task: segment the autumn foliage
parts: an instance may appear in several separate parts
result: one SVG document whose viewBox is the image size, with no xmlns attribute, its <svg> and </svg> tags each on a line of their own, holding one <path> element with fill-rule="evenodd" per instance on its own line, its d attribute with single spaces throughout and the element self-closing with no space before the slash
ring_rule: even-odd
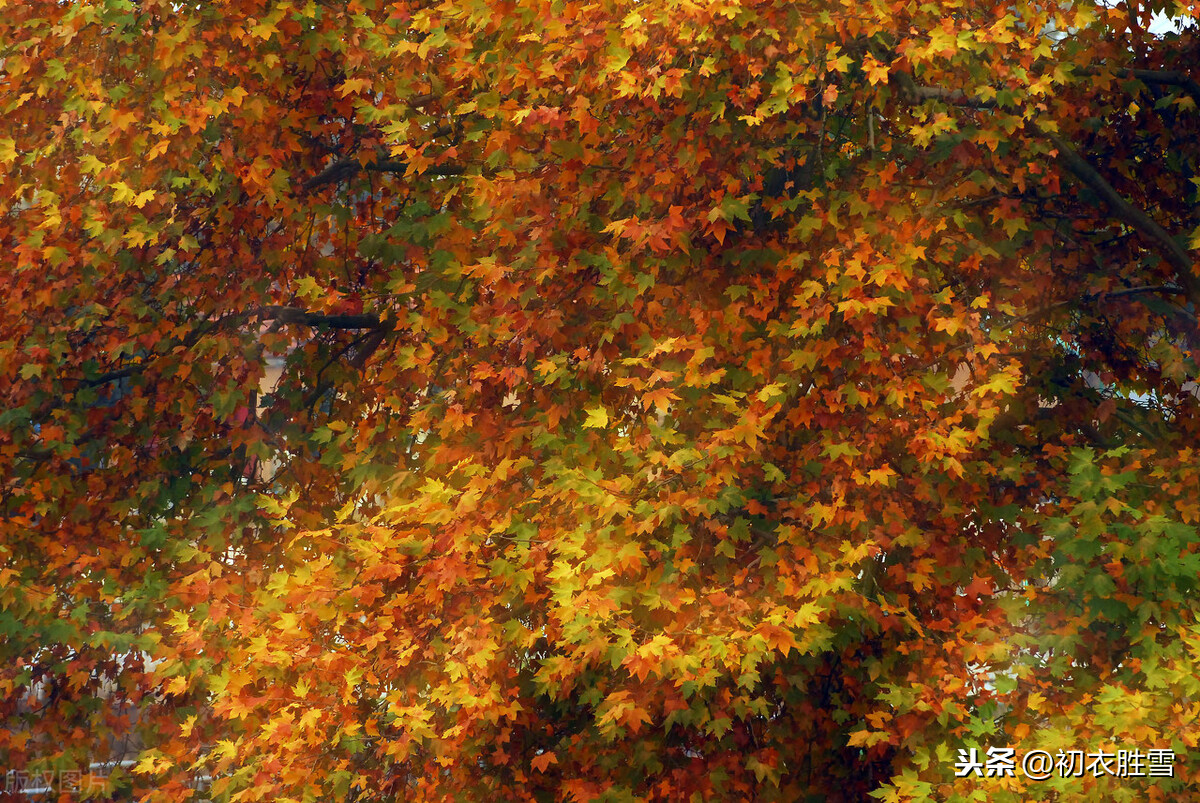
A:
<svg viewBox="0 0 1200 803">
<path fill-rule="evenodd" d="M 0 0 L 0 770 L 49 772 L 135 758 L 76 799 L 271 801 L 542 801 L 1187 800 L 1200 788 L 1200 267 L 1200 37 L 1195 4 L 1174 3 L 689 0 Z M 1174 749 L 1174 778 L 955 778 L 958 749 L 993 745 L 1027 750 Z"/>
</svg>

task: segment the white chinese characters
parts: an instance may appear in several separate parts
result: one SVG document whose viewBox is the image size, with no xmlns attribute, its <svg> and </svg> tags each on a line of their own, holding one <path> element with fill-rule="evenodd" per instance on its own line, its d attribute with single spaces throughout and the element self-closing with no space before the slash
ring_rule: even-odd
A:
<svg viewBox="0 0 1200 803">
<path fill-rule="evenodd" d="M 1140 749 L 1119 749 L 1114 752 L 1102 750 L 1087 752 L 1080 750 L 1058 750 L 1054 756 L 1044 750 L 1028 750 L 1017 761 L 1017 749 L 1008 747 L 988 747 L 981 757 L 978 747 L 958 749 L 958 758 L 954 764 L 956 777 L 1016 777 L 1020 767 L 1020 774 L 1034 780 L 1044 780 L 1054 775 L 1061 777 L 1110 776 L 1121 778 L 1156 777 L 1174 777 L 1175 752 L 1169 749 L 1155 748 L 1144 751 Z"/>
</svg>

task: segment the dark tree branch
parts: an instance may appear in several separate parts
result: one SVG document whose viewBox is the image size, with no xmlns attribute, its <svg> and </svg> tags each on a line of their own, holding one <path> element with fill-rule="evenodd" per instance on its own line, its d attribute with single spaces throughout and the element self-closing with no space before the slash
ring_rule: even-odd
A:
<svg viewBox="0 0 1200 803">
<path fill-rule="evenodd" d="M 405 174 L 410 166 L 407 162 L 395 160 L 382 160 L 369 163 L 364 167 L 357 159 L 344 159 L 334 162 L 315 175 L 306 180 L 302 186 L 305 192 L 310 192 L 326 184 L 337 183 L 357 175 L 363 169 L 373 172 L 396 174 Z M 431 165 L 423 171 L 424 174 L 440 177 L 449 177 L 461 175 L 465 172 L 464 166 L 451 164 Z M 435 135 L 439 132 L 431 132 Z"/>
<path fill-rule="evenodd" d="M 1102 299 L 1149 293 L 1161 293 L 1173 295 L 1179 295 L 1184 293 L 1183 289 L 1174 285 L 1158 285 L 1156 286 L 1147 286 L 1127 288 L 1111 291 L 1107 291 L 1094 294 L 1090 294 L 1085 298 L 1092 299 Z"/>
<path fill-rule="evenodd" d="M 262 321 L 275 321 L 287 324 L 296 324 L 318 328 L 350 330 L 362 330 L 366 329 L 383 331 L 391 327 L 377 316 L 369 314 L 328 314 L 311 312 L 298 307 L 268 306 L 253 311 L 252 316 Z"/>
<path fill-rule="evenodd" d="M 111 371 L 90 379 L 85 379 L 80 381 L 80 385 L 85 388 L 97 387 L 106 383 L 130 377 L 141 371 L 141 365 L 132 365 L 124 368 Z"/>
<path fill-rule="evenodd" d="M 901 88 L 915 100 L 940 100 L 951 104 L 973 108 L 993 108 L 998 104 L 993 100 L 987 100 L 968 95 L 963 90 L 940 87 L 917 85 L 909 76 L 905 75 L 901 77 Z M 1200 103 L 1200 83 L 1184 72 L 1121 68 L 1112 70 L 1111 74 L 1116 78 L 1136 80 L 1148 85 L 1175 86 L 1184 89 Z M 1086 76 L 1098 76 L 1105 73 L 1101 69 L 1090 69 L 1077 72 L 1076 74 Z"/>
<path fill-rule="evenodd" d="M 1070 299 L 1054 303 L 1009 321 L 1008 325 L 1035 320 L 1057 309 L 1093 301 L 1103 301 L 1108 299 L 1145 294 L 1186 295 L 1185 289 L 1175 285 L 1156 285 L 1127 288 L 1084 295 L 1080 298 Z M 1181 308 L 1176 308 L 1175 312 L 1195 324 L 1200 324 L 1200 320 L 1196 316 Z"/>
<path fill-rule="evenodd" d="M 917 100 L 940 100 L 950 104 L 972 108 L 983 109 L 996 108 L 996 100 L 973 97 L 958 89 L 949 89 L 941 87 L 923 86 L 913 84 L 909 89 L 910 94 Z"/>
<path fill-rule="evenodd" d="M 1081 182 L 1100 197 L 1114 216 L 1139 233 L 1176 269 L 1178 281 L 1189 300 L 1200 307 L 1200 276 L 1196 272 L 1196 262 L 1182 246 L 1150 216 L 1124 199 L 1106 179 L 1086 160 L 1057 134 L 1045 134 L 1057 149 L 1059 162 Z M 915 101 L 933 99 L 971 108 L 982 109 L 995 107 L 995 102 L 967 96 L 962 90 L 918 85 L 907 75 L 901 77 L 901 90 Z M 1200 99 L 1200 84 L 1181 72 L 1123 69 L 1114 71 L 1117 75 L 1140 80 L 1146 83 L 1176 85 L 1186 88 Z"/>
<path fill-rule="evenodd" d="M 391 326 L 380 320 L 378 316 L 367 314 L 335 314 L 315 313 L 297 307 L 279 306 L 267 306 L 225 317 L 214 323 L 241 325 L 252 319 L 275 322 L 277 326 L 289 324 L 338 330 L 373 330 L 383 334 L 390 330 Z M 76 380 L 79 388 L 92 388 L 140 374 L 161 354 L 155 354 L 139 363 L 110 371 L 94 377 Z M 190 348 L 206 332 L 219 328 L 211 324 L 206 326 L 202 323 L 182 341 L 182 345 Z"/>
<path fill-rule="evenodd" d="M 1135 79 L 1149 85 L 1161 85 L 1176 86 L 1184 89 L 1200 103 L 1200 84 L 1185 73 L 1180 71 L 1162 71 L 1142 69 L 1120 69 L 1113 72 L 1117 77 Z"/>
<path fill-rule="evenodd" d="M 1058 151 L 1059 160 L 1067 170 L 1099 196 L 1109 208 L 1113 215 L 1143 235 L 1155 248 L 1177 271 L 1180 283 L 1190 299 L 1200 305 L 1200 278 L 1194 273 L 1195 262 L 1178 242 L 1151 217 L 1125 200 L 1091 164 L 1072 149 L 1068 143 L 1056 134 L 1048 133 L 1048 137 Z"/>
</svg>

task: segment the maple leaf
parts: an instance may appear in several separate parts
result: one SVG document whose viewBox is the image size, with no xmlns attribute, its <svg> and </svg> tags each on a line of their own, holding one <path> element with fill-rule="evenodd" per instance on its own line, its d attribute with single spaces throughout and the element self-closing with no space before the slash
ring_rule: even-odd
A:
<svg viewBox="0 0 1200 803">
<path fill-rule="evenodd" d="M 868 54 L 863 63 L 863 68 L 866 72 L 870 84 L 874 85 L 888 82 L 889 70 L 887 66 L 878 62 L 873 55 Z"/>
<path fill-rule="evenodd" d="M 976 598 L 989 595 L 993 593 L 994 585 L 988 578 L 976 575 L 968 585 L 964 587 L 963 592 L 968 597 Z"/>
<path fill-rule="evenodd" d="M 603 407 L 595 407 L 587 410 L 587 415 L 583 426 L 591 428 L 603 428 L 607 427 L 609 420 L 607 410 Z"/>
</svg>

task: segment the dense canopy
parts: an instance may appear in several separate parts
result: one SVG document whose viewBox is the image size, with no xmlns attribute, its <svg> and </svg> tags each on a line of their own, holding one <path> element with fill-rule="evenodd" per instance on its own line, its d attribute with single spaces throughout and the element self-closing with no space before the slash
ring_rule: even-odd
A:
<svg viewBox="0 0 1200 803">
<path fill-rule="evenodd" d="M 0 680 L 0 768 L 29 775 L 106 768 L 83 795 L 163 801 L 542 801 L 1183 800 L 1200 785 L 1200 400 L 1200 111 L 1200 11 L 1186 3 L 706 0 L 0 0 Z M 1094 771 L 1035 780 L 1020 770 L 1024 753 L 1173 750 L 1172 776 Z M 1017 773 L 963 773 L 963 754 L 1014 747 Z"/>
</svg>

